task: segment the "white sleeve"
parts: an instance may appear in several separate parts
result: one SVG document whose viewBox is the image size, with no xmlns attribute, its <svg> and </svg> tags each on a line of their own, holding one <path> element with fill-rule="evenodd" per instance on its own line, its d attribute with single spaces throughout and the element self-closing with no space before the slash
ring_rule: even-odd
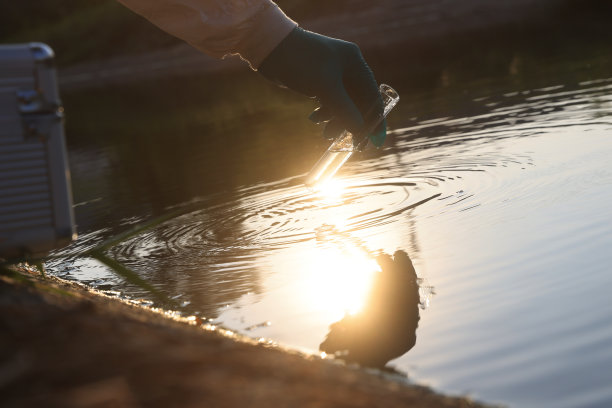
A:
<svg viewBox="0 0 612 408">
<path fill-rule="evenodd" d="M 298 25 L 286 16 L 278 6 L 270 0 L 117 0 L 165 31 L 185 41 L 206 54 L 219 58 L 229 54 L 238 54 L 250 64 L 255 70 L 270 52 Z"/>
</svg>

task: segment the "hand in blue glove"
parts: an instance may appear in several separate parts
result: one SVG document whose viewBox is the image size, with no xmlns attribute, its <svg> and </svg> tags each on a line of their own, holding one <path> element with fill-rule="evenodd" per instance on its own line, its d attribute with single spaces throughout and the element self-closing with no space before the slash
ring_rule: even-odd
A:
<svg viewBox="0 0 612 408">
<path fill-rule="evenodd" d="M 324 132 L 326 138 L 336 138 L 345 128 L 354 134 L 354 145 L 364 147 L 364 139 L 368 136 L 375 146 L 381 146 L 386 136 L 386 125 L 384 121 L 372 131 L 372 123 L 383 111 L 383 104 L 374 75 L 364 59 L 359 48 L 356 44 L 324 36 L 298 28 L 293 30 L 266 58 L 259 67 L 259 72 L 265 77 L 283 86 L 310 97 L 316 97 L 322 105 L 309 117 L 314 123 L 328 122 Z"/>
</svg>

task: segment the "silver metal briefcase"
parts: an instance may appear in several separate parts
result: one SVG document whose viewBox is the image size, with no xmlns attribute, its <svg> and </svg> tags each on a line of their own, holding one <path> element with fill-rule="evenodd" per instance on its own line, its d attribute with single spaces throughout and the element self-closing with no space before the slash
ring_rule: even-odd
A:
<svg viewBox="0 0 612 408">
<path fill-rule="evenodd" d="M 63 128 L 63 109 L 60 101 L 54 64 L 54 53 L 47 45 L 39 43 L 13 45 L 0 45 L 0 258 L 8 259 L 40 256 L 55 248 L 65 245 L 75 238 L 75 229 L 70 186 L 70 180 Z"/>
</svg>

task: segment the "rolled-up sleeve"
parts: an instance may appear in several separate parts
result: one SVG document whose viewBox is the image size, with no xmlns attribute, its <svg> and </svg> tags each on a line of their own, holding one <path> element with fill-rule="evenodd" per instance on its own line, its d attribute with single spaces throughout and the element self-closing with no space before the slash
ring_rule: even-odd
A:
<svg viewBox="0 0 612 408">
<path fill-rule="evenodd" d="M 253 69 L 257 68 L 265 58 L 295 27 L 296 23 L 286 16 L 275 3 L 269 0 L 117 0 L 165 31 L 185 41 L 201 51 L 214 57 L 221 58 L 229 54 L 238 54 L 250 64 Z"/>
</svg>

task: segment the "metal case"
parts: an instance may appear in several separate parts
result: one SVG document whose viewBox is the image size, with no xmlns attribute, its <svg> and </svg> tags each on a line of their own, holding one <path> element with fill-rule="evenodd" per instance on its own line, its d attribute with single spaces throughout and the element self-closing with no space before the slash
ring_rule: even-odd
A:
<svg viewBox="0 0 612 408">
<path fill-rule="evenodd" d="M 75 230 L 68 164 L 63 129 L 63 109 L 60 101 L 54 64 L 54 53 L 47 45 L 39 43 L 13 45 L 0 45 L 0 258 L 34 257 L 43 255 L 53 249 L 65 245 L 75 238 Z"/>
</svg>

